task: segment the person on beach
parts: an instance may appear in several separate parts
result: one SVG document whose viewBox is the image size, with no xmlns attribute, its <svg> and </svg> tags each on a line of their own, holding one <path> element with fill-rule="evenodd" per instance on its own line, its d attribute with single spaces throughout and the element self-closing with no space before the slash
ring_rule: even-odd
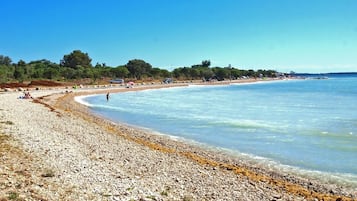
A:
<svg viewBox="0 0 357 201">
<path fill-rule="evenodd" d="M 19 98 L 26 99 L 33 99 L 33 98 L 30 93 L 31 92 L 28 91 L 24 92 L 24 96 L 23 96 Z"/>
<path fill-rule="evenodd" d="M 109 95 L 110 97 L 109 91 L 106 95 L 106 100 L 109 101 Z"/>
</svg>

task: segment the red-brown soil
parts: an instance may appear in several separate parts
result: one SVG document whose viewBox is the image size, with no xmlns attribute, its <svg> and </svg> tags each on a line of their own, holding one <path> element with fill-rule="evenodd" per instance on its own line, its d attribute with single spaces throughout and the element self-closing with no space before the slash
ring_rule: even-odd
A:
<svg viewBox="0 0 357 201">
<path fill-rule="evenodd" d="M 64 84 L 52 81 L 46 80 L 35 80 L 37 81 L 32 81 L 28 83 L 4 83 L 0 84 L 0 88 L 26 88 L 43 87 L 53 87 L 64 86 Z"/>
</svg>

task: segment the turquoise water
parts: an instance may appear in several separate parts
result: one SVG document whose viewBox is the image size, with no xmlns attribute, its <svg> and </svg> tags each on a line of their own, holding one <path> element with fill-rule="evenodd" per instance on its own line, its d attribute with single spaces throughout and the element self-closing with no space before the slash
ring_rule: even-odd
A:
<svg viewBox="0 0 357 201">
<path fill-rule="evenodd" d="M 328 79 L 313 79 L 265 82 L 249 84 L 234 84 L 223 86 L 195 86 L 150 90 L 112 94 L 108 103 L 104 95 L 83 97 L 81 101 L 90 106 L 93 112 L 115 121 L 122 122 L 150 129 L 157 132 L 186 139 L 239 154 L 257 158 L 270 166 L 272 165 L 278 168 L 292 169 L 301 173 L 326 178 L 357 186 L 357 76 L 333 76 Z"/>
</svg>

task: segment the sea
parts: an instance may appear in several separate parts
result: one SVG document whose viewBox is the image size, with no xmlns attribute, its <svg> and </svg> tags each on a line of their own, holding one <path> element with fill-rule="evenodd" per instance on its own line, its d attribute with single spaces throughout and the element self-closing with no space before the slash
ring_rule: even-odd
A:
<svg viewBox="0 0 357 201">
<path fill-rule="evenodd" d="M 274 81 L 260 81 L 252 83 L 220 85 L 194 85 L 179 87 L 125 92 L 112 94 L 107 102 L 105 95 L 94 95 L 77 97 L 76 100 L 88 106 L 93 113 L 115 122 L 119 122 L 150 130 L 151 132 L 166 135 L 211 149 L 216 149 L 276 171 L 290 173 L 321 180 L 330 183 L 357 188 L 357 74 L 304 75 L 303 79 L 293 79 Z"/>
</svg>

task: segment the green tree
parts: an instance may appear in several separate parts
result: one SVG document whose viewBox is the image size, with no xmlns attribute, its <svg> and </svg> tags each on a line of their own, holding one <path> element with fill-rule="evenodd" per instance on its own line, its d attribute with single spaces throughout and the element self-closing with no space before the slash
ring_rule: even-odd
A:
<svg viewBox="0 0 357 201">
<path fill-rule="evenodd" d="M 112 75 L 113 73 L 113 77 L 122 78 L 126 78 L 129 74 L 130 73 L 128 69 L 124 66 L 119 66 L 115 68 L 112 68 L 111 71 Z"/>
<path fill-rule="evenodd" d="M 92 79 L 93 83 L 97 81 L 96 80 L 100 78 L 101 77 L 100 72 L 100 71 L 95 68 L 93 69 L 92 70 Z"/>
<path fill-rule="evenodd" d="M 13 80 L 14 72 L 14 66 L 10 66 L 0 65 L 0 83 L 4 83 L 11 80 L 12 78 Z"/>
<path fill-rule="evenodd" d="M 17 64 L 17 66 L 21 67 L 25 67 L 26 66 L 26 62 L 20 59 Z"/>
<path fill-rule="evenodd" d="M 23 82 L 24 80 L 25 75 L 24 77 L 24 71 L 23 67 L 21 67 L 17 66 L 16 68 L 15 66 L 14 75 L 13 73 L 14 78 L 20 82 Z"/>
<path fill-rule="evenodd" d="M 43 77 L 44 72 L 44 68 L 40 68 L 38 69 L 34 69 L 34 71 L 32 73 L 31 77 L 34 79 L 38 79 Z"/>
<path fill-rule="evenodd" d="M 54 79 L 59 77 L 59 71 L 58 71 L 55 69 L 50 67 L 43 70 L 45 71 L 42 72 L 42 76 L 40 77 L 44 78 L 49 79 Z"/>
<path fill-rule="evenodd" d="M 171 77 L 171 73 L 167 70 L 165 69 L 160 69 L 160 74 L 162 78 Z"/>
<path fill-rule="evenodd" d="M 154 79 L 158 79 L 162 77 L 161 73 L 161 69 L 157 68 L 152 68 L 150 72 L 151 75 Z"/>
<path fill-rule="evenodd" d="M 206 78 L 204 79 L 208 79 L 212 77 L 213 75 L 214 77 L 214 71 L 213 73 L 212 69 L 208 68 L 204 68 L 200 70 L 200 73 L 201 77 Z"/>
<path fill-rule="evenodd" d="M 209 67 L 211 64 L 210 60 L 203 60 L 201 64 L 202 67 Z"/>
<path fill-rule="evenodd" d="M 242 77 L 244 74 L 242 73 L 244 72 L 238 69 L 232 68 L 231 71 L 231 76 L 234 80 L 235 79 Z"/>
<path fill-rule="evenodd" d="M 63 59 L 61 60 L 60 65 L 64 67 L 68 67 L 72 68 L 77 69 L 81 67 L 92 67 L 91 63 L 92 59 L 89 57 L 87 53 L 84 53 L 79 50 L 74 50 L 73 52 L 67 55 L 64 55 Z"/>
<path fill-rule="evenodd" d="M 191 74 L 190 71 L 191 73 L 191 68 L 187 67 L 183 67 L 182 69 L 181 67 L 181 76 L 179 76 L 185 78 L 183 79 L 187 79 L 191 78 Z"/>
<path fill-rule="evenodd" d="M 10 66 L 12 61 L 10 57 L 6 56 L 0 55 L 0 65 L 9 66 Z"/>
<path fill-rule="evenodd" d="M 194 66 L 190 67 L 192 68 L 186 67 L 182 67 L 174 69 L 172 73 L 175 78 L 178 79 L 196 79 L 201 77 L 201 68 L 203 67 L 198 67 L 194 65 Z"/>
<path fill-rule="evenodd" d="M 249 69 L 246 74 L 247 76 L 252 77 L 256 77 L 256 72 L 254 70 L 250 69 Z"/>
<path fill-rule="evenodd" d="M 190 71 L 191 79 L 201 79 L 200 74 L 200 70 L 195 68 L 192 68 Z"/>
<path fill-rule="evenodd" d="M 58 77 L 60 73 L 60 66 L 57 64 L 45 59 L 41 59 L 43 60 L 38 60 L 29 62 L 25 69 L 26 69 L 27 74 L 28 78 L 33 79 L 39 79 L 44 78 L 49 79 L 53 79 Z"/>
<path fill-rule="evenodd" d="M 112 71 L 111 73 L 112 68 L 110 67 L 102 67 L 98 68 L 95 68 L 99 73 L 101 77 L 112 77 L 113 75 Z"/>
<path fill-rule="evenodd" d="M 66 79 L 74 79 L 76 74 L 76 70 L 72 68 L 66 67 L 62 67 L 64 68 L 61 68 L 60 72 L 62 77 Z"/>
<path fill-rule="evenodd" d="M 173 75 L 176 79 L 180 79 L 182 77 L 181 73 L 181 69 L 183 68 L 175 68 L 172 73 Z"/>
<path fill-rule="evenodd" d="M 6 56 L 0 55 L 0 83 L 4 83 L 12 79 L 13 79 L 14 73 L 14 66 L 12 65 L 11 64 L 12 61 L 10 57 Z"/>
<path fill-rule="evenodd" d="M 134 60 L 130 60 L 126 65 L 126 67 L 129 71 L 132 77 L 133 77 L 140 80 L 141 79 L 143 75 L 147 75 L 151 70 L 152 68 L 151 64 L 148 63 L 143 60 L 137 59 L 132 59 Z"/>
<path fill-rule="evenodd" d="M 217 78 L 219 78 L 219 80 L 223 80 L 225 78 L 229 78 L 230 76 L 230 69 L 228 68 L 215 67 L 214 69 L 213 67 L 213 71 Z"/>
</svg>

